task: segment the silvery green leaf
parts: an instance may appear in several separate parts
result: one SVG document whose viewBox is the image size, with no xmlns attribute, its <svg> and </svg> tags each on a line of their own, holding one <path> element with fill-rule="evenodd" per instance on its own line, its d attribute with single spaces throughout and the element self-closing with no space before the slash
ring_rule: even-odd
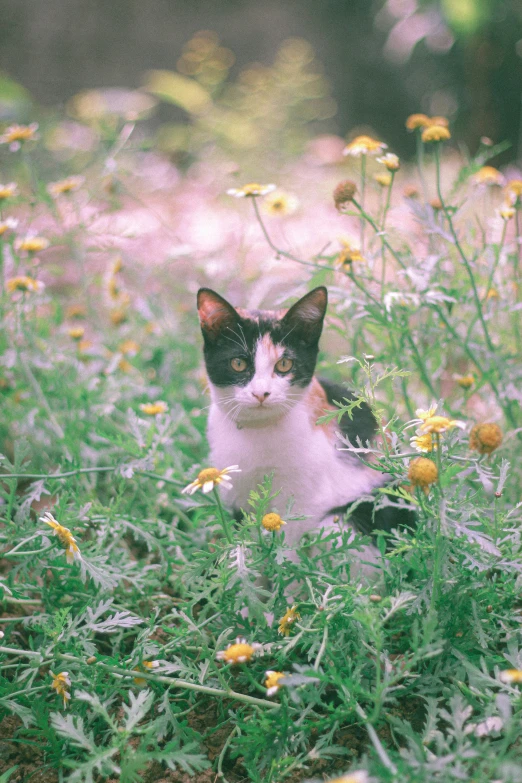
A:
<svg viewBox="0 0 522 783">
<path fill-rule="evenodd" d="M 22 720 L 24 727 L 28 728 L 28 727 L 36 722 L 31 709 L 20 704 L 13 699 L 5 698 L 0 698 L 0 705 L 4 706 L 7 709 L 8 713 L 11 712 L 18 716 Z"/>
<path fill-rule="evenodd" d="M 123 704 L 123 708 L 125 713 L 125 721 L 124 726 L 125 730 L 129 732 L 143 719 L 150 709 L 154 700 L 154 692 L 149 690 L 141 690 L 136 697 L 133 692 L 129 689 L 128 694 L 130 705 Z"/>
<path fill-rule="evenodd" d="M 82 716 L 62 715 L 61 713 L 53 712 L 50 717 L 52 727 L 62 736 L 66 737 L 69 741 L 77 747 L 82 748 L 91 752 L 95 751 L 96 745 L 92 732 L 88 736 L 85 732 Z"/>
<path fill-rule="evenodd" d="M 113 633 L 122 628 L 129 628 L 143 623 L 145 621 L 128 611 L 124 610 L 125 611 L 118 611 L 113 615 L 103 621 L 89 624 L 89 628 L 94 632 L 99 633 Z"/>
<path fill-rule="evenodd" d="M 78 562 L 80 566 L 82 578 L 85 581 L 89 575 L 97 585 L 106 590 L 113 590 L 117 585 L 119 581 L 123 578 L 123 574 L 108 563 L 108 558 L 101 556 L 89 559 L 82 554 L 82 558 Z"/>
</svg>

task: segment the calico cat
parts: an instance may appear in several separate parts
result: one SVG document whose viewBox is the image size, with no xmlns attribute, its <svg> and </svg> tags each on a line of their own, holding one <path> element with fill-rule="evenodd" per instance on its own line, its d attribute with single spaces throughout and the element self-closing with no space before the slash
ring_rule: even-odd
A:
<svg viewBox="0 0 522 783">
<path fill-rule="evenodd" d="M 331 402 L 354 397 L 341 386 L 314 376 L 320 338 L 327 306 L 327 289 L 318 286 L 287 310 L 273 311 L 236 309 L 213 290 L 203 288 L 198 291 L 197 303 L 204 343 L 204 355 L 211 396 L 208 431 L 212 465 L 220 468 L 237 463 L 242 471 L 234 477 L 232 489 L 222 497 L 233 513 L 246 508 L 249 493 L 269 473 L 274 472 L 272 489 L 283 489 L 276 501 L 281 515 L 290 496 L 294 498 L 293 514 L 307 515 L 305 521 L 290 521 L 284 529 L 286 542 L 295 547 L 304 533 L 337 524 L 338 514 L 347 510 L 358 498 L 385 484 L 387 475 L 363 465 L 353 453 L 340 449 L 335 429 L 341 429 L 354 445 L 358 436 L 364 444 L 371 439 L 377 428 L 374 416 L 365 404 L 353 411 L 353 420 L 345 415 L 340 423 L 317 424 L 317 419 L 334 406 Z M 397 508 L 388 507 L 375 511 L 373 502 L 369 500 L 354 504 L 348 523 L 366 534 L 373 529 L 389 529 L 398 525 Z"/>
</svg>

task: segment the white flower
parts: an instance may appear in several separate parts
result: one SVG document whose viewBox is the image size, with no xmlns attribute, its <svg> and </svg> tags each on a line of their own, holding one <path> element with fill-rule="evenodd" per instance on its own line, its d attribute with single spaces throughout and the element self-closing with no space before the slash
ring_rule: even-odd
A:
<svg viewBox="0 0 522 783">
<path fill-rule="evenodd" d="M 276 184 L 270 184 L 264 185 L 257 183 L 249 183 L 240 188 L 233 188 L 226 190 L 227 194 L 238 198 L 264 196 L 276 190 Z"/>
<path fill-rule="evenodd" d="M 184 493 L 192 495 L 200 488 L 204 494 L 208 493 L 217 486 L 221 485 L 225 489 L 232 489 L 231 478 L 226 474 L 236 472 L 241 472 L 237 464 L 220 470 L 212 467 L 203 469 L 195 480 L 181 491 Z"/>
<path fill-rule="evenodd" d="M 388 313 L 391 312 L 392 306 L 397 306 L 417 308 L 420 306 L 420 296 L 414 293 L 392 292 L 388 292 L 384 297 L 384 301 L 385 307 Z"/>
</svg>

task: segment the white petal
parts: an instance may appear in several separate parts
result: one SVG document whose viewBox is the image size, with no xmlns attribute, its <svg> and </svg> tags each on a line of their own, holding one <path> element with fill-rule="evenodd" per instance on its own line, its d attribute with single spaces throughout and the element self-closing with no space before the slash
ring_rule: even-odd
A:
<svg viewBox="0 0 522 783">
<path fill-rule="evenodd" d="M 214 482 L 215 481 L 212 480 L 205 482 L 202 487 L 202 490 L 204 494 L 208 493 L 213 489 L 214 485 Z"/>
</svg>

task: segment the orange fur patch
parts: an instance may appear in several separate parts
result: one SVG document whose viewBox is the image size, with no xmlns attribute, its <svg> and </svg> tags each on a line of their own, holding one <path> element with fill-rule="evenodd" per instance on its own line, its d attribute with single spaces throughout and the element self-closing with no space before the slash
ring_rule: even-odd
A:
<svg viewBox="0 0 522 783">
<path fill-rule="evenodd" d="M 328 411 L 335 410 L 335 407 L 330 404 L 325 391 L 317 379 L 314 377 L 311 382 L 306 400 L 306 404 L 308 408 L 312 424 L 324 428 L 329 439 L 333 441 L 335 437 L 336 423 L 335 419 L 327 423 L 321 424 L 317 424 L 317 419 L 324 415 Z"/>
</svg>

